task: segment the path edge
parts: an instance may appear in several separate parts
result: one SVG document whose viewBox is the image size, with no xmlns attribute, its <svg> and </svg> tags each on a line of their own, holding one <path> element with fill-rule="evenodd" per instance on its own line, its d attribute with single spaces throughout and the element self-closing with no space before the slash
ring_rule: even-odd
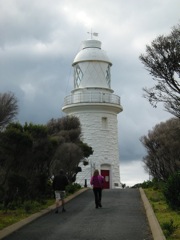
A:
<svg viewBox="0 0 180 240">
<path fill-rule="evenodd" d="M 148 220 L 149 224 L 153 237 L 154 240 L 166 240 L 166 239 L 161 228 L 159 223 L 157 219 L 150 203 L 146 196 L 146 195 L 143 189 L 141 188 L 139 188 L 140 193 L 142 201 L 143 201 L 144 206 Z"/>
<path fill-rule="evenodd" d="M 55 209 L 55 204 L 52 205 L 45 209 L 33 214 L 30 216 L 24 219 L 5 228 L 1 230 L 0 231 L 0 239 L 2 239 L 6 237 L 16 231 L 29 223 L 30 223 L 40 217 L 46 214 L 47 214 Z M 69 197 L 65 198 L 65 203 L 68 202 L 79 195 L 89 189 L 87 188 L 83 188 L 73 194 L 68 196 Z"/>
</svg>

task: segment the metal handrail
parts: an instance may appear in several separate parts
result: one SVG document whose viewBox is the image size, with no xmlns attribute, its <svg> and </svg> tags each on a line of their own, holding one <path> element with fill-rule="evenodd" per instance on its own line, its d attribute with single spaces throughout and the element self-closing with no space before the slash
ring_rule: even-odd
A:
<svg viewBox="0 0 180 240">
<path fill-rule="evenodd" d="M 109 93 L 95 92 L 91 92 L 87 93 L 77 93 L 66 96 L 64 100 L 64 106 L 72 104 L 83 103 L 108 103 L 113 104 L 120 105 L 120 97 L 114 94 Z"/>
</svg>

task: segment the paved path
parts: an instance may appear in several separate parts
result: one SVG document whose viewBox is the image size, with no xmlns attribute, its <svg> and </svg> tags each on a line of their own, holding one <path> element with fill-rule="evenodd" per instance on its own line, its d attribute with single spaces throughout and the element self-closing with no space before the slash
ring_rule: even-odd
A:
<svg viewBox="0 0 180 240">
<path fill-rule="evenodd" d="M 114 190 L 103 190 L 102 209 L 95 209 L 93 194 L 92 189 L 84 192 L 66 204 L 67 212 L 56 214 L 52 211 L 44 216 L 39 218 L 5 238 L 7 240 L 81 240 L 153 240 L 149 227 L 141 197 L 138 189 L 116 189 Z"/>
</svg>

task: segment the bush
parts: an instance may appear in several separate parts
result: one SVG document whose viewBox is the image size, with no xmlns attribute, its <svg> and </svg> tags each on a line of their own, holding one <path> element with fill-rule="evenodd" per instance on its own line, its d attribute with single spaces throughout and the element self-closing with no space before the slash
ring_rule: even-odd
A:
<svg viewBox="0 0 180 240">
<path fill-rule="evenodd" d="M 175 175 L 170 176 L 165 186 L 164 191 L 164 195 L 168 204 L 172 209 L 176 209 L 179 210 L 180 208 L 180 173 L 173 174 Z"/>
<path fill-rule="evenodd" d="M 30 201 L 26 201 L 24 204 L 24 209 L 26 213 L 29 213 L 32 209 L 32 203 Z"/>
<path fill-rule="evenodd" d="M 18 203 L 19 202 L 23 202 L 26 196 L 27 189 L 28 183 L 26 178 L 17 174 L 13 173 L 14 174 L 9 175 L 7 182 L 3 190 L 4 191 L 4 195 L 2 199 L 4 204 L 4 208 L 7 209 L 7 208 L 12 209 L 14 209 L 15 204 L 17 207 Z"/>
<path fill-rule="evenodd" d="M 142 187 L 144 189 L 150 188 L 154 186 L 154 182 L 150 181 L 150 180 L 146 181 L 145 181 L 142 183 L 135 184 L 132 188 L 138 188 Z"/>
<path fill-rule="evenodd" d="M 24 201 L 23 207 L 26 213 L 30 213 L 36 210 L 39 211 L 41 208 L 43 204 L 41 202 L 33 201 L 26 201 L 25 203 Z"/>
<path fill-rule="evenodd" d="M 66 187 L 66 191 L 68 195 L 68 193 L 71 194 L 75 192 L 80 189 L 81 189 L 81 186 L 79 184 L 75 183 L 73 184 L 71 184 Z"/>
<path fill-rule="evenodd" d="M 176 230 L 178 227 L 178 225 L 175 225 L 172 219 L 168 222 L 166 222 L 162 224 L 162 228 L 164 231 L 166 237 L 168 237 L 172 235 Z"/>
<path fill-rule="evenodd" d="M 141 185 L 142 188 L 149 188 L 153 187 L 153 182 L 149 180 L 148 181 L 144 181 Z"/>
<path fill-rule="evenodd" d="M 41 174 L 39 175 L 34 175 L 31 179 L 28 191 L 29 193 L 28 199 L 33 200 L 41 201 L 42 200 L 45 198 L 49 198 L 53 196 L 53 193 L 52 186 L 49 180 L 47 175 L 45 174 Z"/>
</svg>

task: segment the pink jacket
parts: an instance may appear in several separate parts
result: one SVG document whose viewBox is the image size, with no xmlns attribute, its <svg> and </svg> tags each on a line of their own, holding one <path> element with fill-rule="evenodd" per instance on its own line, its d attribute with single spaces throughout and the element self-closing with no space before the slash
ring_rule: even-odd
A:
<svg viewBox="0 0 180 240">
<path fill-rule="evenodd" d="M 100 175 L 96 176 L 92 176 L 90 182 L 91 185 L 93 185 L 93 188 L 103 188 L 104 181 L 104 177 Z"/>
</svg>

